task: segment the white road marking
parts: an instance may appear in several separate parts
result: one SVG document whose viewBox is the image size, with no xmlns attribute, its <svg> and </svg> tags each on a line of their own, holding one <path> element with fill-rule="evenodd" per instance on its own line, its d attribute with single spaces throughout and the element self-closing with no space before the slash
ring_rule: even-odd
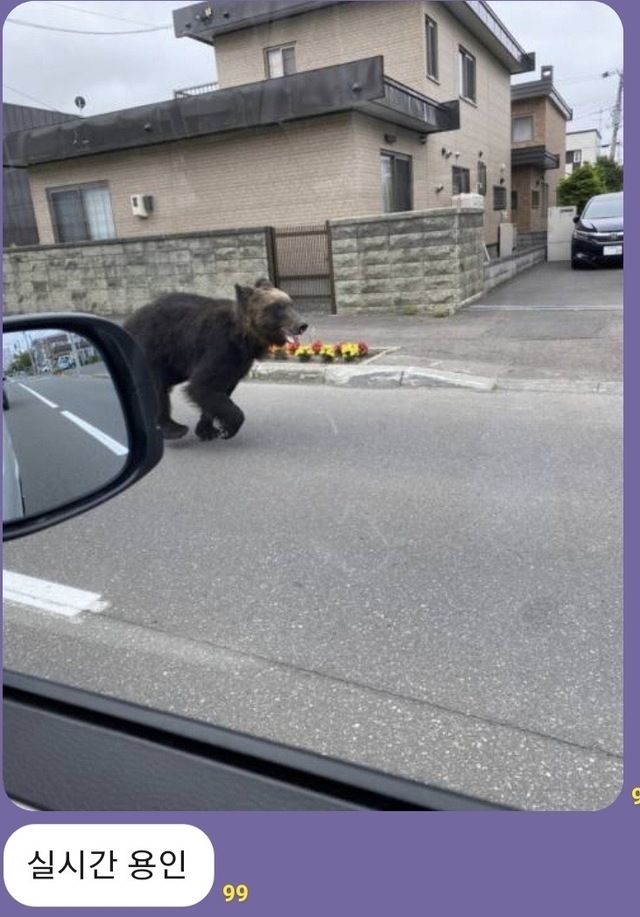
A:
<svg viewBox="0 0 640 917">
<path fill-rule="evenodd" d="M 114 453 L 120 456 L 129 454 L 128 448 L 109 436 L 104 432 L 68 411 L 62 411 L 60 413 L 69 420 L 74 423 Z"/>
<path fill-rule="evenodd" d="M 3 574 L 3 601 L 15 603 L 69 617 L 73 617 L 83 612 L 100 612 L 108 608 L 108 602 L 104 601 L 99 594 L 5 570 Z"/>
<path fill-rule="evenodd" d="M 54 403 L 40 394 L 36 391 L 22 383 L 18 383 L 20 386 L 22 388 L 52 408 L 57 409 L 58 405 Z"/>
</svg>

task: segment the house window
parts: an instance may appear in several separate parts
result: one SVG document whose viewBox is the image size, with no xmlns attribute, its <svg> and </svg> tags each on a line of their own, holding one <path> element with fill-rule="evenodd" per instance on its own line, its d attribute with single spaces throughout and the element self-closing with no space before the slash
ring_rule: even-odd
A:
<svg viewBox="0 0 640 917">
<path fill-rule="evenodd" d="M 533 116 L 528 116 L 524 117 L 514 117 L 512 120 L 512 142 L 529 142 L 533 140 Z"/>
<path fill-rule="evenodd" d="M 478 161 L 477 168 L 477 193 L 484 196 L 487 191 L 487 168 L 485 163 L 481 161 Z"/>
<path fill-rule="evenodd" d="M 411 157 L 381 152 L 381 167 L 383 208 L 385 213 L 408 211 L 412 209 L 412 164 Z"/>
<path fill-rule="evenodd" d="M 426 39 L 426 62 L 427 76 L 435 80 L 438 80 L 438 36 L 437 23 L 427 16 L 425 17 Z"/>
<path fill-rule="evenodd" d="M 465 168 L 454 166 L 452 169 L 452 194 L 455 195 L 470 192 L 470 170 Z"/>
<path fill-rule="evenodd" d="M 539 190 L 532 189 L 531 194 L 531 209 L 539 209 L 540 205 L 540 194 Z"/>
<path fill-rule="evenodd" d="M 518 207 L 518 194 L 517 190 L 512 190 L 511 195 L 511 211 L 517 211 Z"/>
<path fill-rule="evenodd" d="M 77 242 L 115 238 L 116 234 L 112 210 L 110 192 L 106 184 L 92 185 L 47 189 L 55 237 L 57 242 Z"/>
<path fill-rule="evenodd" d="M 493 185 L 493 210 L 507 211 L 507 190 L 505 185 Z"/>
<path fill-rule="evenodd" d="M 460 71 L 460 93 L 462 97 L 473 102 L 476 101 L 476 58 L 463 48 L 459 47 Z"/>
<path fill-rule="evenodd" d="M 265 58 L 266 74 L 268 78 L 276 78 L 289 75 L 296 72 L 295 59 L 295 49 L 293 45 L 286 45 L 265 49 Z"/>
</svg>

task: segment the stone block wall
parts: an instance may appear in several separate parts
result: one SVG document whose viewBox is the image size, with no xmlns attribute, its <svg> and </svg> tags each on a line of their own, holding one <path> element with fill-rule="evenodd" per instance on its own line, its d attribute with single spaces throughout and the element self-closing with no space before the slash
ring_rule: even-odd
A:
<svg viewBox="0 0 640 917">
<path fill-rule="evenodd" d="M 4 314 L 55 311 L 80 311 L 104 315 L 125 316 L 158 295 L 176 290 L 233 297 L 235 283 L 253 283 L 258 277 L 270 275 L 267 230 L 260 228 L 182 234 L 87 243 L 26 247 L 3 251 Z"/>
<path fill-rule="evenodd" d="M 437 314 L 452 313 L 484 290 L 484 215 L 482 209 L 455 207 L 413 213 L 391 214 L 378 217 L 331 221 L 330 235 L 337 312 L 376 310 L 409 314 L 427 312 Z"/>
</svg>

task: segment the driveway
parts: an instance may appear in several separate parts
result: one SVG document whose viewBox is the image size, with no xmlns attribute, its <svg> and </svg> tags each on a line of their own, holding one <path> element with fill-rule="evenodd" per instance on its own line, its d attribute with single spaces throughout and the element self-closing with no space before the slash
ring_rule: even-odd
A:
<svg viewBox="0 0 640 917">
<path fill-rule="evenodd" d="M 608 307 L 619 308 L 623 302 L 623 271 L 616 267 L 593 270 L 572 270 L 569 262 L 554 262 L 541 264 L 490 291 L 470 308 L 485 307 L 575 309 L 600 309 Z"/>
<path fill-rule="evenodd" d="M 408 316 L 385 313 L 313 316 L 308 335 L 329 340 L 364 339 L 373 347 L 396 347 L 382 358 L 385 365 L 411 366 L 469 374 L 496 379 L 501 386 L 529 387 L 543 386 L 572 391 L 619 390 L 622 377 L 622 316 L 623 272 L 619 269 L 572 271 L 568 262 L 541 264 L 489 292 L 475 303 L 448 317 L 437 319 L 427 315 Z"/>
</svg>

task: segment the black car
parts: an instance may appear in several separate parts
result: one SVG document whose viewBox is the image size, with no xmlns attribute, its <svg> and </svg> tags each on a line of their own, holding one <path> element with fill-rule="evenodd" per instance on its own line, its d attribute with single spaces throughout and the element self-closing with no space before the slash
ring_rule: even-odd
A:
<svg viewBox="0 0 640 917">
<path fill-rule="evenodd" d="M 573 219 L 576 224 L 571 243 L 571 265 L 574 269 L 586 265 L 609 264 L 622 264 L 623 258 L 623 192 L 616 192 L 593 196 L 587 203 L 580 216 Z"/>
</svg>

